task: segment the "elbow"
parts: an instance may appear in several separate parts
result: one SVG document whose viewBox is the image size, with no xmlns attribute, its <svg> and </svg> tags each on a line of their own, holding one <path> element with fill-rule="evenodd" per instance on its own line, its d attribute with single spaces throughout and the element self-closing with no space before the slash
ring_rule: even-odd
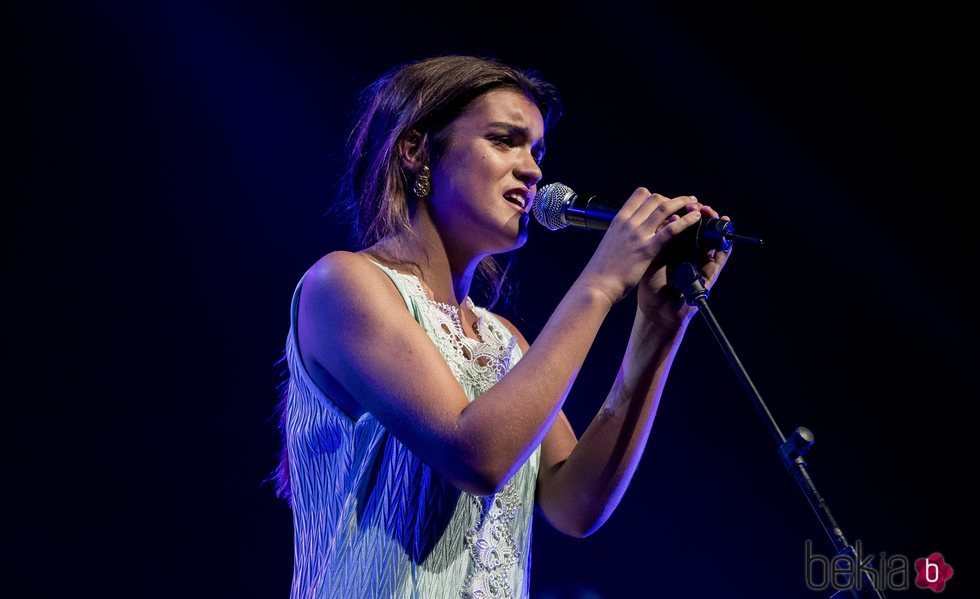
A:
<svg viewBox="0 0 980 599">
<path fill-rule="evenodd" d="M 498 484 L 493 477 L 483 475 L 474 471 L 470 471 L 449 481 L 459 490 L 474 496 L 490 496 L 496 494 L 502 486 Z"/>
<path fill-rule="evenodd" d="M 558 531 L 567 536 L 578 539 L 583 539 L 590 536 L 602 526 L 602 522 L 594 522 L 592 523 L 576 523 L 572 525 L 567 525 L 560 528 L 556 527 Z"/>
<path fill-rule="evenodd" d="M 453 484 L 462 491 L 475 496 L 491 496 L 500 492 L 509 480 L 507 476 L 486 468 L 471 466 L 469 467 L 463 466 L 461 475 L 457 477 Z"/>
<path fill-rule="evenodd" d="M 590 536 L 600 528 L 601 528 L 604 522 L 593 522 L 591 524 L 577 528 L 569 536 L 580 539 L 583 539 Z"/>
<path fill-rule="evenodd" d="M 502 491 L 505 486 L 511 479 L 516 469 L 507 464 L 494 460 L 488 459 L 488 452 L 474 451 L 470 453 L 470 459 L 465 460 L 460 465 L 465 481 L 466 488 L 459 487 L 468 493 L 478 496 L 492 496 Z"/>
<path fill-rule="evenodd" d="M 472 482 L 466 486 L 468 487 L 460 489 L 472 495 L 480 497 L 493 496 L 501 490 L 502 485 L 498 485 L 492 480 L 481 479 Z"/>
<path fill-rule="evenodd" d="M 472 494 L 479 496 L 490 496 L 495 495 L 501 492 L 510 480 L 511 476 L 494 472 L 480 476 L 477 482 L 475 490 Z"/>
<path fill-rule="evenodd" d="M 602 527 L 608 518 L 609 514 L 589 506 L 580 505 L 575 508 L 566 505 L 563 510 L 552 506 L 548 509 L 542 509 L 541 513 L 553 528 L 564 535 L 574 538 L 583 539 L 590 536 Z"/>
</svg>

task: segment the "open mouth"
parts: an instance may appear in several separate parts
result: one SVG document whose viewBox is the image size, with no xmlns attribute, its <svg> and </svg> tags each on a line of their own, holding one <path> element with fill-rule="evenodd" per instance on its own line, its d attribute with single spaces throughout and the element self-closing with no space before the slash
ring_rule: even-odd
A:
<svg viewBox="0 0 980 599">
<path fill-rule="evenodd" d="M 513 197 L 503 196 L 505 200 L 512 204 L 516 206 L 523 211 L 524 209 L 524 202 Z"/>
</svg>

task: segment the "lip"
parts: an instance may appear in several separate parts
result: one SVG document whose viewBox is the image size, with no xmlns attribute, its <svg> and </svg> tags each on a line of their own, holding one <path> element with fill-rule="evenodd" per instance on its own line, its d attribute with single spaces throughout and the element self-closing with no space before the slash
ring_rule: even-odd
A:
<svg viewBox="0 0 980 599">
<path fill-rule="evenodd" d="M 522 187 L 520 188 L 514 188 L 506 191 L 502 194 L 505 200 L 509 203 L 516 206 L 526 213 L 530 207 L 531 199 L 530 190 Z M 520 206 L 505 197 L 512 193 L 517 194 L 523 199 L 523 203 Z"/>
<path fill-rule="evenodd" d="M 507 199 L 505 196 L 505 202 L 516 208 L 518 210 L 522 212 L 525 212 L 525 206 L 512 201 L 513 200 Z"/>
</svg>

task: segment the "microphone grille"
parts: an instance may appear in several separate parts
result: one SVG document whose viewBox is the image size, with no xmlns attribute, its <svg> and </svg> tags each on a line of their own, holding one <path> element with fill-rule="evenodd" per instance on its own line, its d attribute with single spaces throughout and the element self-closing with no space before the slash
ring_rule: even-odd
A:
<svg viewBox="0 0 980 599">
<path fill-rule="evenodd" d="M 565 216 L 565 209 L 572 198 L 575 194 L 573 190 L 563 184 L 556 182 L 544 186 L 538 190 L 533 203 L 532 212 L 539 223 L 550 230 L 554 231 L 568 226 Z"/>
</svg>

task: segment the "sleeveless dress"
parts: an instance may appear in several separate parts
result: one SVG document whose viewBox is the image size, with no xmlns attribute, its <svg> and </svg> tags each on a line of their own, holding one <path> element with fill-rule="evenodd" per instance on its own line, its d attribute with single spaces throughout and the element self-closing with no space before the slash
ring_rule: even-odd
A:
<svg viewBox="0 0 980 599">
<path fill-rule="evenodd" d="M 337 597 L 505 598 L 528 597 L 532 514 L 541 447 L 537 449 L 495 496 L 480 497 L 460 491 L 424 464 L 367 411 L 355 422 L 316 386 L 301 360 L 296 329 L 301 278 L 293 295 L 286 354 L 290 375 L 286 396 L 285 441 L 288 452 L 294 532 L 294 569 L 291 593 L 293 599 Z M 464 335 L 456 308 L 429 299 L 418 278 L 372 261 L 392 279 L 413 317 L 434 342 L 470 401 L 494 385 L 523 356 L 515 336 L 490 312 L 474 305 L 468 296 L 464 302 L 479 317 L 474 328 L 481 340 L 472 339 Z"/>
</svg>

